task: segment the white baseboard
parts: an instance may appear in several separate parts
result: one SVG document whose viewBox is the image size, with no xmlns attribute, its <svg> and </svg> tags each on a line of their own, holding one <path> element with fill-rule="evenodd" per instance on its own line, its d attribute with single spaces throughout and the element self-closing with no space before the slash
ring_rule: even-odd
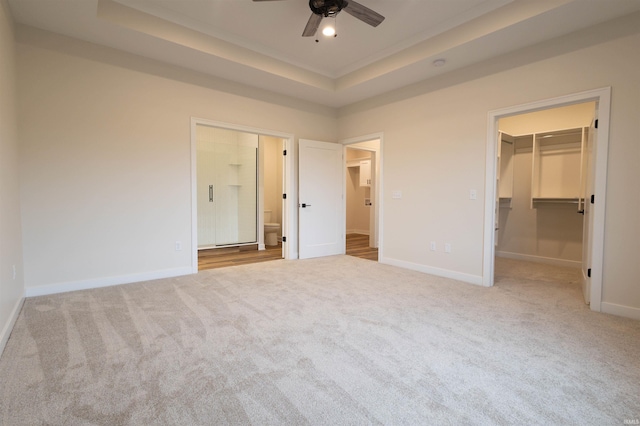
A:
<svg viewBox="0 0 640 426">
<path fill-rule="evenodd" d="M 0 335 L 0 356 L 3 352 L 11 333 L 19 314 L 24 303 L 25 297 L 21 297 L 15 304 L 10 316 L 8 320 L 4 326 Z"/>
<path fill-rule="evenodd" d="M 124 284 L 187 275 L 194 273 L 191 267 L 183 267 L 149 272 L 119 276 L 93 279 L 70 282 L 62 283 L 58 283 L 41 286 L 26 288 L 26 297 L 31 297 L 55 294 L 59 293 L 105 287 Z"/>
<path fill-rule="evenodd" d="M 355 229 L 347 229 L 346 232 L 346 234 L 353 234 L 370 235 L 369 230 Z"/>
<path fill-rule="evenodd" d="M 611 303 L 605 302 L 601 302 L 601 312 L 613 315 L 629 318 L 637 320 L 640 320 L 640 308 L 638 308 Z"/>
<path fill-rule="evenodd" d="M 498 257 L 508 258 L 512 259 L 521 260 L 539 263 L 549 264 L 559 266 L 571 267 L 573 268 L 580 269 L 582 265 L 582 261 L 577 261 L 562 259 L 545 257 L 518 253 L 500 251 L 496 251 L 495 254 Z"/>
<path fill-rule="evenodd" d="M 390 258 L 383 257 L 378 260 L 381 263 L 425 273 L 432 275 L 448 278 L 476 285 L 483 285 L 481 275 L 473 275 L 450 270 L 418 264 Z"/>
</svg>

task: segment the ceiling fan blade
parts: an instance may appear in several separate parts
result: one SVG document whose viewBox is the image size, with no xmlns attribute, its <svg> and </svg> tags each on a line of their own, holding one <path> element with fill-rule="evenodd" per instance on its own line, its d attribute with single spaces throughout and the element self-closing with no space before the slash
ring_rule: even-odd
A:
<svg viewBox="0 0 640 426">
<path fill-rule="evenodd" d="M 353 0 L 348 0 L 347 6 L 341 9 L 358 19 L 376 28 L 385 18 L 385 17 L 363 5 Z"/>
<path fill-rule="evenodd" d="M 322 20 L 323 16 L 312 13 L 303 32 L 302 37 L 311 37 L 315 35 Z"/>
</svg>

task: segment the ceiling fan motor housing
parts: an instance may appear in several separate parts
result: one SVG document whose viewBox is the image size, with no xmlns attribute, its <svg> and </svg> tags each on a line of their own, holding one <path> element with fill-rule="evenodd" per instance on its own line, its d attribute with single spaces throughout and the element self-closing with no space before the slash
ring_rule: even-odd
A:
<svg viewBox="0 0 640 426">
<path fill-rule="evenodd" d="M 309 6 L 312 12 L 317 15 L 322 15 L 325 17 L 333 17 L 348 5 L 348 0 L 309 0 Z"/>
</svg>

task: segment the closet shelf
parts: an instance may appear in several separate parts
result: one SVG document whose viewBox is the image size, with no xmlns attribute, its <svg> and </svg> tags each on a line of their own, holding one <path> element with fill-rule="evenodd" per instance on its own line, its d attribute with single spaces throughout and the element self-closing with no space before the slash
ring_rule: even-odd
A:
<svg viewBox="0 0 640 426">
<path fill-rule="evenodd" d="M 580 200 L 578 197 L 572 198 L 557 198 L 553 197 L 547 198 L 537 197 L 532 198 L 533 203 L 543 203 L 548 204 L 552 203 L 557 204 L 578 204 Z"/>
<path fill-rule="evenodd" d="M 362 159 L 348 160 L 346 164 L 348 168 L 353 167 L 360 167 L 360 162 L 367 159 L 365 158 L 366 159 Z"/>
<path fill-rule="evenodd" d="M 499 197 L 499 207 L 502 208 L 512 208 L 512 197 Z"/>
</svg>

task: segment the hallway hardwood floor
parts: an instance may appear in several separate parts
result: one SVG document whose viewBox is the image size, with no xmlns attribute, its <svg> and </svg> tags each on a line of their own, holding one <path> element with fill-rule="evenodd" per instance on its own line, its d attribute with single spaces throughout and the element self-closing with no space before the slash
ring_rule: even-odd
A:
<svg viewBox="0 0 640 426">
<path fill-rule="evenodd" d="M 369 247 L 369 236 L 361 234 L 347 234 L 346 239 L 346 254 L 348 255 L 365 259 L 377 261 L 378 259 L 378 249 Z"/>
<path fill-rule="evenodd" d="M 280 242 L 277 246 L 267 246 L 265 250 L 261 251 L 257 250 L 257 245 L 200 250 L 198 253 L 198 270 L 204 270 L 246 264 L 282 259 L 282 247 Z M 346 254 L 352 256 L 374 261 L 378 261 L 378 248 L 370 248 L 368 243 L 369 239 L 368 235 L 354 234 L 348 234 L 346 238 Z"/>
</svg>

